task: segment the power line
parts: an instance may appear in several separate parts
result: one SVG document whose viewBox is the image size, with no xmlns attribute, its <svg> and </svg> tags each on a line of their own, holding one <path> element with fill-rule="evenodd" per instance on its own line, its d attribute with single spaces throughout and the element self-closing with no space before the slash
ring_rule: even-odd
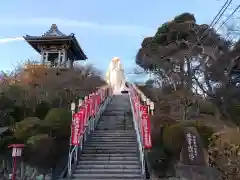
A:
<svg viewBox="0 0 240 180">
<path fill-rule="evenodd" d="M 223 15 L 224 13 L 230 5 L 232 2 L 232 0 L 228 1 L 230 0 L 227 0 L 221 8 L 210 24 L 207 29 L 203 32 L 202 36 L 200 37 L 191 49 L 190 53 L 192 50 L 193 52 L 193 50 L 198 43 L 200 43 L 204 36 L 207 32 L 208 30 L 209 32 L 210 28 L 214 28 L 214 26 L 218 23 L 220 19 Z"/>
<path fill-rule="evenodd" d="M 216 25 L 219 21 L 221 17 L 222 17 L 224 13 L 231 4 L 232 2 L 232 0 L 230 0 L 228 3 L 228 0 L 227 0 L 222 7 L 218 13 L 215 17 L 214 19 L 210 25 L 210 27 L 212 27 Z M 213 24 L 214 20 L 215 20 L 217 21 Z M 216 20 L 217 16 L 219 16 L 217 20 Z"/>
<path fill-rule="evenodd" d="M 236 12 L 240 7 L 240 5 L 238 5 L 234 10 L 227 18 L 224 22 L 223 21 L 219 27 L 218 27 L 216 31 L 218 31 L 222 26 L 226 24 L 226 23 Z"/>
</svg>

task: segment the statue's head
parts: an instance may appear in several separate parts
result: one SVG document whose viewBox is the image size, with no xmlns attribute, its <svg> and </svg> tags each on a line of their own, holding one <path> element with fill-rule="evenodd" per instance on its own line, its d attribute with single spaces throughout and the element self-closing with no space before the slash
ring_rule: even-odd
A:
<svg viewBox="0 0 240 180">
<path fill-rule="evenodd" d="M 116 64 L 120 62 L 120 58 L 116 57 L 115 56 L 112 60 L 113 63 Z"/>
<path fill-rule="evenodd" d="M 110 69 L 114 69 L 117 68 L 118 69 L 121 65 L 120 58 L 116 57 L 115 57 L 111 60 L 110 65 Z"/>
</svg>

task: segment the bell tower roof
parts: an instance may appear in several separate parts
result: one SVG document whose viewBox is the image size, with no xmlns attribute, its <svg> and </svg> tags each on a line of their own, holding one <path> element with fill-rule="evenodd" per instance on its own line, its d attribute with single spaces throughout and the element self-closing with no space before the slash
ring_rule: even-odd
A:
<svg viewBox="0 0 240 180">
<path fill-rule="evenodd" d="M 52 24 L 52 25 L 49 30 L 42 35 L 43 37 L 46 36 L 44 37 L 51 36 L 67 36 L 65 34 L 60 31 L 59 30 L 56 24 Z"/>
<path fill-rule="evenodd" d="M 59 30 L 56 24 L 52 24 L 49 30 L 44 33 L 43 35 L 37 36 L 33 36 L 27 35 L 23 37 L 27 43 L 33 47 L 38 53 L 41 53 L 43 48 L 46 47 L 50 47 L 55 46 L 57 47 L 64 46 L 68 52 L 69 56 L 71 55 L 71 57 L 70 58 L 75 60 L 76 61 L 81 60 L 85 60 L 88 58 L 87 57 L 79 44 L 74 34 L 72 33 L 68 35 L 66 35 Z"/>
</svg>

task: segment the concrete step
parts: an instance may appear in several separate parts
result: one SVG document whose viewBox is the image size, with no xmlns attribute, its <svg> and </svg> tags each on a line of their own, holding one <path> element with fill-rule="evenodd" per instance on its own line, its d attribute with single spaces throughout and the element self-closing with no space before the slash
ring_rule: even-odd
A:
<svg viewBox="0 0 240 180">
<path fill-rule="evenodd" d="M 114 136 L 114 138 L 113 138 L 110 137 L 112 136 L 102 136 L 98 137 L 97 136 L 89 138 L 89 141 L 87 142 L 98 142 L 96 141 L 100 142 L 98 141 L 106 142 L 104 141 L 111 142 L 122 142 L 124 143 L 125 141 L 132 142 L 136 141 L 136 139 L 135 141 L 136 137 L 130 137 L 132 136 L 125 137 L 127 136 L 123 137 L 125 136 Z M 110 138 L 112 139 L 107 139 L 108 137 L 109 138 Z"/>
<path fill-rule="evenodd" d="M 133 129 L 134 126 L 130 124 L 124 124 L 126 125 L 122 124 L 118 124 L 120 125 L 113 124 L 109 125 L 100 124 L 96 127 L 99 128 L 99 127 L 104 128 L 118 128 L 120 130 L 124 130 L 124 128 L 129 128 Z"/>
<path fill-rule="evenodd" d="M 119 128 L 120 131 L 121 129 L 124 130 L 124 127 L 129 127 L 133 129 L 134 125 L 132 124 L 127 124 L 121 123 L 123 124 L 98 124 L 97 127 L 108 128 L 113 128 L 111 127 L 118 128 Z"/>
<path fill-rule="evenodd" d="M 80 156 L 89 157 L 89 156 L 92 157 L 136 157 L 136 153 L 100 153 L 96 154 L 88 153 L 84 153 Z"/>
<path fill-rule="evenodd" d="M 103 127 L 108 128 L 115 127 L 116 128 L 117 127 L 123 129 L 125 127 L 129 127 L 133 128 L 135 126 L 132 124 L 126 124 L 123 123 L 119 124 L 98 124 L 97 128 L 98 127 Z"/>
<path fill-rule="evenodd" d="M 88 139 L 90 140 L 85 143 L 93 143 L 97 144 L 98 142 L 98 144 L 102 143 L 101 144 L 109 143 L 124 144 L 126 142 L 130 143 L 135 144 L 136 142 L 134 138 L 126 138 L 116 139 L 118 138 L 113 139 L 109 139 L 97 138 L 98 137 L 94 138 Z"/>
<path fill-rule="evenodd" d="M 115 135 L 128 136 L 132 136 L 136 135 L 135 131 L 131 129 L 129 130 L 125 130 L 125 133 L 123 129 L 118 129 L 120 130 L 97 130 L 90 135 L 94 136 L 101 135 L 103 136 L 108 135 Z"/>
<path fill-rule="evenodd" d="M 86 142 L 87 143 L 104 143 L 102 144 L 107 143 L 122 143 L 126 142 L 131 143 L 136 143 L 136 142 L 133 138 L 131 139 L 106 139 L 96 138 L 92 138 L 92 139 Z"/>
<path fill-rule="evenodd" d="M 130 121 L 126 120 L 124 122 L 124 119 L 117 119 L 119 120 L 115 120 L 103 121 L 105 120 L 101 121 L 103 122 L 99 121 L 99 124 L 105 124 L 103 125 L 111 124 L 109 125 L 114 124 L 119 124 L 120 125 L 124 123 L 129 124 L 134 124 Z M 117 122 L 112 122 L 115 121 Z"/>
<path fill-rule="evenodd" d="M 131 130 L 134 128 L 132 127 L 97 127 L 96 130 L 119 130 L 120 129 Z"/>
<path fill-rule="evenodd" d="M 127 142 L 132 143 L 130 142 L 135 143 L 136 143 L 136 140 L 133 138 L 127 138 L 121 139 L 123 138 L 119 139 L 115 138 L 116 139 L 108 139 L 95 137 L 95 138 L 88 139 L 90 140 L 85 143 L 116 143 L 114 142 L 118 143 L 122 143 Z"/>
<path fill-rule="evenodd" d="M 100 121 L 98 125 L 123 125 L 123 124 L 127 125 L 131 125 L 134 123 L 130 122 L 125 121 L 124 123 L 124 120 L 120 120 L 117 122 L 109 122 L 111 121 L 107 122 L 102 122 Z"/>
<path fill-rule="evenodd" d="M 126 147 L 133 146 L 138 146 L 138 143 L 134 141 L 129 141 L 131 142 L 126 141 L 122 142 L 118 142 L 110 141 L 102 143 L 102 141 L 97 142 L 95 141 L 89 141 L 85 143 L 84 146 L 108 146 L 106 147 L 111 146 L 115 146 L 117 147 L 122 146 Z"/>
<path fill-rule="evenodd" d="M 98 153 L 102 154 L 103 153 L 136 153 L 135 157 L 136 155 L 137 157 L 137 150 L 136 148 L 132 149 L 120 148 L 114 148 L 116 149 L 112 148 L 106 149 L 105 147 L 105 149 L 89 148 L 85 147 L 87 148 L 83 148 L 83 152 L 86 153 L 93 153 L 91 154 L 95 153 L 98 154 Z"/>
<path fill-rule="evenodd" d="M 83 155 L 80 157 L 80 161 L 107 161 L 112 160 L 116 161 L 118 160 L 123 161 L 121 160 L 128 161 L 139 161 L 139 158 L 135 156 L 131 156 L 125 157 L 127 156 L 123 157 L 125 156 L 86 156 Z"/>
<path fill-rule="evenodd" d="M 119 121 L 121 120 L 118 121 L 120 122 L 99 122 L 98 126 L 99 125 L 105 125 L 109 126 L 114 125 L 120 125 L 118 126 L 125 125 L 133 125 L 133 123 L 131 122 L 127 122 L 125 121 L 124 123 L 124 120 Z"/>
<path fill-rule="evenodd" d="M 107 137 L 105 136 L 109 137 L 107 136 L 116 137 L 133 137 L 137 135 L 133 132 L 134 133 L 95 133 L 91 134 L 91 137 L 100 137 L 98 136 L 103 137 Z"/>
<path fill-rule="evenodd" d="M 100 126 L 104 126 L 108 127 L 115 126 L 121 126 L 119 127 L 126 126 L 133 126 L 133 124 L 128 123 L 124 123 L 122 122 L 118 124 L 116 123 L 101 123 L 101 122 L 97 125 Z"/>
<path fill-rule="evenodd" d="M 94 178 L 89 177 L 88 178 L 84 178 L 84 180 L 105 180 L 103 179 L 112 180 L 123 180 L 123 178 L 107 178 L 109 179 L 105 178 L 96 178 L 92 177 Z M 134 179 L 130 178 L 126 178 L 124 179 L 138 180 L 145 180 L 143 179 L 138 179 L 140 178 Z M 75 177 L 74 177 L 71 179 L 80 179 Z"/>
<path fill-rule="evenodd" d="M 113 121 L 103 122 L 102 123 L 100 120 L 98 125 L 125 125 L 123 124 L 128 125 L 132 125 L 133 123 L 129 121 L 130 122 L 126 121 L 124 123 L 124 120 L 118 120 L 118 122 L 111 122 Z"/>
<path fill-rule="evenodd" d="M 87 161 L 81 161 L 80 160 L 79 165 L 93 165 L 91 164 L 97 165 L 99 164 L 100 165 L 102 164 L 107 165 L 111 164 L 116 165 L 139 165 L 139 162 L 137 161 L 129 161 L 123 160 L 125 161 L 121 160 L 115 160 L 117 161 L 113 160 L 109 160 L 93 161 L 89 160 Z"/>
<path fill-rule="evenodd" d="M 129 179 L 133 180 L 134 179 L 139 179 L 137 180 L 141 179 L 141 175 L 139 174 L 130 174 L 126 173 L 122 172 L 124 173 L 112 174 L 104 174 L 106 173 L 100 174 L 74 174 L 73 177 L 74 178 L 87 180 L 88 179 L 97 179 L 95 180 L 100 179 L 112 179 L 110 180 L 118 178 L 123 179 Z"/>
<path fill-rule="evenodd" d="M 124 173 L 133 174 L 133 173 L 137 174 L 141 174 L 141 170 L 139 169 L 77 169 L 76 171 L 76 175 L 77 173 L 86 174 L 117 174 Z"/>
<path fill-rule="evenodd" d="M 86 146 L 82 149 L 87 150 L 114 150 L 115 152 L 116 148 L 118 150 L 126 150 L 126 147 L 128 146 L 120 146 L 116 147 L 112 146 L 106 146 L 108 147 L 104 146 L 95 147 L 93 146 Z M 133 152 L 131 151 L 135 152 L 133 151 L 138 149 L 137 148 L 136 146 L 131 146 L 127 148 L 129 151 L 130 153 L 130 151 Z"/>
<path fill-rule="evenodd" d="M 134 130 L 117 130 L 119 131 L 113 130 L 105 131 L 101 130 L 103 131 L 99 130 L 97 131 L 92 132 L 95 133 L 97 132 L 102 133 L 132 133 L 136 131 Z"/>
<path fill-rule="evenodd" d="M 119 139 L 125 140 L 126 139 L 134 139 L 135 138 L 136 140 L 136 135 L 109 135 L 105 134 L 107 135 L 102 134 L 104 135 L 98 134 L 100 135 L 95 134 L 97 135 L 92 135 L 91 138 L 94 139 L 99 138 L 103 140 L 109 138 L 109 136 L 112 140 Z"/>
<path fill-rule="evenodd" d="M 100 119 L 96 129 L 91 135 L 89 139 L 85 142 L 75 173 L 73 173 L 73 179 L 86 180 L 118 180 L 122 179 L 135 180 L 143 180 L 141 173 L 141 168 L 138 151 L 138 147 L 136 135 L 132 119 L 128 117 L 130 108 L 129 97 L 125 95 L 120 95 L 118 96 L 114 96 L 112 100 L 105 111 Z"/>
<path fill-rule="evenodd" d="M 96 131 L 96 132 L 91 134 L 91 136 L 100 136 L 98 135 L 105 136 L 125 136 L 123 137 L 130 136 L 136 136 L 136 133 L 135 132 L 130 130 L 131 131 L 127 130 L 129 131 L 125 133 L 123 132 L 119 132 L 116 130 L 115 134 L 114 132 L 110 132 L 106 131 L 101 133 L 101 132 Z M 102 131 L 104 130 L 99 130 Z M 111 131 L 113 130 L 108 130 Z"/>
<path fill-rule="evenodd" d="M 124 148 L 130 147 L 134 147 L 136 148 L 138 144 L 136 143 L 123 142 L 121 143 L 112 143 L 114 142 L 108 143 L 103 143 L 105 144 L 101 143 L 97 143 L 93 142 L 94 143 L 88 142 L 83 145 L 86 147 L 107 147 L 105 148 L 111 147 L 109 148 L 114 147 L 126 147 Z"/>
<path fill-rule="evenodd" d="M 77 167 L 77 169 L 140 169 L 140 165 L 138 164 L 79 164 Z"/>
<path fill-rule="evenodd" d="M 123 117 L 127 115 L 126 112 L 122 111 L 104 111 L 101 118 L 102 120 L 104 118 L 105 119 L 109 116 L 123 116 Z"/>
<path fill-rule="evenodd" d="M 129 113 L 131 107 L 127 107 L 121 108 L 121 109 L 116 106 L 118 105 L 113 105 L 112 103 L 112 107 L 107 108 L 109 107 L 107 107 L 105 111 L 104 110 L 103 114 L 108 114 L 108 113 L 113 115 L 120 114 L 120 115 L 124 114 Z M 109 105 L 111 105 L 110 103 Z"/>
<path fill-rule="evenodd" d="M 112 111 L 110 112 L 115 111 L 113 112 L 117 111 L 120 112 L 118 111 L 123 112 L 125 112 L 129 110 L 128 107 L 120 107 L 116 105 L 112 105 L 112 107 L 110 106 L 107 107 L 105 111 L 105 112 L 109 112 Z"/>
</svg>

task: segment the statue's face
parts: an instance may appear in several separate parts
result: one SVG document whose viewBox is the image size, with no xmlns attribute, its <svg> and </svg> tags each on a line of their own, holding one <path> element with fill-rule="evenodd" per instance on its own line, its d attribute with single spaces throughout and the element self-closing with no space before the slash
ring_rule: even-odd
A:
<svg viewBox="0 0 240 180">
<path fill-rule="evenodd" d="M 114 58 L 113 58 L 111 62 L 111 66 L 113 69 L 117 68 L 119 63 L 120 63 L 120 59 L 116 57 Z"/>
<path fill-rule="evenodd" d="M 118 58 L 114 58 L 113 57 L 112 62 L 115 64 L 119 63 L 120 59 Z"/>
</svg>

